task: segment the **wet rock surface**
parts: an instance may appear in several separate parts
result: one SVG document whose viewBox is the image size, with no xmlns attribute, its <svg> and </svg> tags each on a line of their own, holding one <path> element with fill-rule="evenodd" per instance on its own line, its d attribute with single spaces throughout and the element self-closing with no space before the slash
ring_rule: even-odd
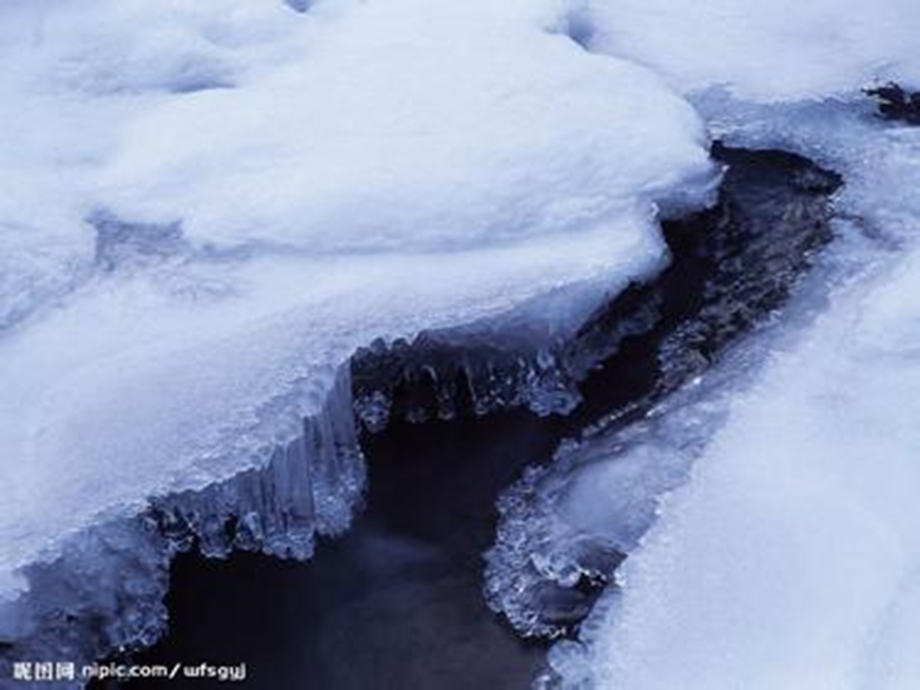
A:
<svg viewBox="0 0 920 690">
<path fill-rule="evenodd" d="M 799 155 L 778 151 L 752 151 L 725 147 L 716 142 L 711 155 L 727 166 L 716 206 L 708 210 L 662 224 L 673 262 L 658 278 L 646 285 L 636 285 L 597 313 L 567 347 L 562 360 L 571 363 L 611 339 L 610 333 L 639 330 L 638 324 L 648 324 L 648 328 L 618 339 L 618 351 L 595 367 L 580 389 L 587 403 L 572 419 L 583 423 L 626 406 L 640 408 L 670 392 L 688 378 L 707 368 L 720 349 L 783 304 L 799 275 L 809 266 L 815 252 L 832 239 L 830 197 L 843 182 L 838 174 L 823 169 Z M 619 393 L 611 399 L 610 388 Z"/>
<path fill-rule="evenodd" d="M 866 90 L 867 95 L 874 97 L 877 101 L 879 114 L 885 119 L 904 122 L 911 125 L 920 125 L 920 92 L 911 92 L 896 83 L 890 83 L 883 86 Z"/>
</svg>

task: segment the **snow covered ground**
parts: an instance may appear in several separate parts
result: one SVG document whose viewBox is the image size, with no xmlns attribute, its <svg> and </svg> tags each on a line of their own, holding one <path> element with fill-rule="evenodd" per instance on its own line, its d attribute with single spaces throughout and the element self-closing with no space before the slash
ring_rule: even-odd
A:
<svg viewBox="0 0 920 690">
<path fill-rule="evenodd" d="M 828 308 L 808 327 L 785 338 L 753 385 L 739 391 L 729 405 L 728 419 L 696 462 L 686 484 L 661 502 L 661 517 L 618 574 L 622 592 L 612 593 L 588 627 L 592 684 L 614 688 L 912 688 L 917 684 L 920 631 L 916 626 L 920 563 L 916 492 L 920 482 L 920 402 L 920 366 L 918 362 L 920 262 L 915 226 L 920 201 L 909 198 L 895 207 L 888 198 L 876 209 L 892 218 L 883 228 L 888 242 L 898 243 L 877 255 L 874 262 L 830 291 Z M 892 128 L 876 133 L 870 141 L 888 160 L 875 173 L 890 173 L 903 180 L 920 181 L 920 131 Z M 854 262 L 853 251 L 872 256 L 858 239 L 850 238 L 839 259 Z M 617 477 L 615 460 L 606 472 Z M 903 219 L 902 235 L 894 220 Z"/>
<path fill-rule="evenodd" d="M 187 3 L 105 0 L 89 3 L 19 0 L 0 6 L 0 178 L 6 191 L 0 204 L 0 488 L 0 589 L 9 591 L 14 570 L 40 556 L 50 557 L 61 538 L 102 517 L 138 511 L 150 495 L 201 487 L 266 461 L 275 446 L 301 434 L 303 417 L 318 412 L 339 368 L 356 348 L 378 337 L 411 336 L 420 330 L 499 314 L 541 295 L 580 285 L 574 311 L 589 309 L 607 292 L 661 267 L 664 252 L 655 221 L 659 203 L 703 203 L 715 180 L 702 123 L 692 108 L 646 69 L 620 59 L 591 56 L 564 34 L 566 6 L 557 2 L 462 3 L 323 1 L 303 13 L 279 2 Z"/>
</svg>

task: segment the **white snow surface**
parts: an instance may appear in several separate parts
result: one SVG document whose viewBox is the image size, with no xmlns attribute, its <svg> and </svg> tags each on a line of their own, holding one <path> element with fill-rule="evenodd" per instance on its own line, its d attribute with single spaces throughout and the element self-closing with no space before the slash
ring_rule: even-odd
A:
<svg viewBox="0 0 920 690">
<path fill-rule="evenodd" d="M 694 110 L 644 67 L 587 52 L 559 31 L 571 7 L 562 1 L 432 3 L 419 0 L 320 0 L 303 14 L 275 1 L 11 0 L 0 4 L 0 362 L 0 591 L 14 587 L 14 570 L 53 551 L 65 536 L 104 516 L 140 509 L 151 494 L 202 486 L 265 460 L 274 444 L 297 435 L 301 417 L 317 411 L 339 368 L 355 348 L 378 336 L 393 337 L 506 312 L 542 295 L 590 285 L 595 299 L 661 267 L 665 251 L 655 223 L 658 203 L 704 203 L 714 182 L 703 126 Z"/>
<path fill-rule="evenodd" d="M 764 370 L 734 393 L 726 423 L 714 435 L 683 486 L 660 500 L 660 517 L 616 575 L 622 590 L 608 594 L 582 634 L 588 651 L 560 647 L 555 660 L 570 685 L 637 690 L 736 688 L 755 689 L 901 690 L 919 685 L 920 512 L 916 495 L 920 480 L 920 238 L 916 233 L 920 216 L 920 129 L 882 125 L 852 109 L 823 105 L 796 109 L 745 109 L 735 138 L 757 143 L 784 138 L 811 154 L 833 160 L 848 181 L 837 204 L 841 214 L 850 217 L 832 254 L 836 268 L 821 268 L 833 287 L 813 304 L 807 291 L 799 308 L 823 311 L 817 319 L 794 322 L 771 354 Z M 617 458 L 611 458 L 609 470 L 594 468 L 592 476 L 616 476 Z M 599 496 L 580 497 L 588 509 Z M 601 509 L 598 524 L 609 519 Z"/>
<path fill-rule="evenodd" d="M 582 646 L 561 643 L 550 656 L 566 687 L 641 690 L 812 690 L 903 690 L 920 686 L 920 513 L 916 496 L 920 481 L 920 238 L 920 132 L 915 128 L 881 124 L 858 101 L 858 89 L 891 80 L 920 87 L 920 8 L 907 1 L 775 3 L 717 0 L 684 5 L 655 0 L 594 0 L 577 17 L 580 39 L 593 51 L 627 57 L 652 68 L 693 101 L 716 131 L 735 145 L 794 149 L 842 172 L 847 184 L 836 203 L 842 219 L 833 261 L 818 271 L 829 283 L 801 296 L 795 310 L 820 317 L 793 320 L 761 372 L 736 389 L 727 420 L 711 439 L 682 487 L 659 498 L 657 521 L 617 574 L 621 589 L 607 592 L 581 631 Z M 630 460 L 620 469 L 612 456 L 606 466 L 591 467 L 575 485 L 569 511 L 591 529 L 607 529 L 612 509 L 602 504 L 605 490 L 633 492 L 640 497 L 659 488 L 654 482 L 635 488 Z M 674 438 L 675 463 L 679 461 L 681 438 Z"/>
<path fill-rule="evenodd" d="M 920 520 L 915 493 L 920 482 L 920 364 L 916 345 L 920 332 L 920 252 L 907 257 L 893 275 L 867 291 L 849 296 L 793 351 L 780 352 L 761 383 L 735 403 L 731 420 L 696 466 L 688 485 L 665 502 L 663 519 L 624 568 L 622 601 L 611 618 L 615 621 L 599 641 L 601 687 L 644 688 L 916 688 L 920 575 Z"/>
<path fill-rule="evenodd" d="M 920 55 L 915 47 L 920 29 L 920 12 L 913 0 L 810 0 L 806 3 L 795 0 L 711 0 L 677 3 L 667 0 L 588 0 L 574 21 L 591 50 L 626 57 L 653 68 L 681 92 L 693 93 L 720 86 L 740 98 L 762 102 L 819 99 L 843 95 L 876 83 L 894 79 L 920 86 Z"/>
</svg>

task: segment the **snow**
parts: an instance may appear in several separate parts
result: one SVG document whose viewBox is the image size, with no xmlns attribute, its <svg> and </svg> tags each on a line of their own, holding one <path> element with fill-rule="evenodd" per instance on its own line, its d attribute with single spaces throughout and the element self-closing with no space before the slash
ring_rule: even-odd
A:
<svg viewBox="0 0 920 690">
<path fill-rule="evenodd" d="M 920 86 L 920 67 L 915 46 L 920 20 L 915 4 L 903 1 L 776 3 L 718 0 L 684 6 L 659 1 L 597 0 L 586 4 L 571 23 L 581 42 L 594 53 L 621 56 L 650 67 L 695 104 L 715 132 L 736 146 L 787 147 L 842 172 L 847 184 L 837 202 L 839 239 L 809 288 L 798 297 L 762 371 L 739 370 L 744 381 L 733 384 L 727 418 L 718 430 L 697 430 L 711 437 L 683 485 L 670 493 L 651 467 L 636 475 L 635 456 L 611 452 L 607 461 L 576 475 L 560 516 L 576 519 L 581 530 L 615 539 L 634 535 L 634 521 L 654 523 L 616 575 L 620 587 L 606 593 L 582 628 L 579 642 L 557 644 L 549 659 L 567 687 L 627 688 L 633 690 L 734 688 L 880 690 L 918 686 L 920 559 L 917 503 L 920 396 L 920 362 L 915 345 L 920 334 L 920 244 L 916 232 L 920 209 L 920 137 L 916 129 L 880 123 L 859 98 L 859 89 L 890 80 Z M 686 438 L 678 433 L 654 453 L 667 455 L 662 468 L 681 461 Z M 623 522 L 616 512 L 638 500 L 642 505 Z M 650 521 L 646 513 L 649 497 L 662 489 Z M 604 503 L 605 491 L 624 492 Z"/>
<path fill-rule="evenodd" d="M 879 0 L 870 3 L 857 0 L 776 0 L 767 3 L 756 0 L 708 0 L 704 3 L 674 3 L 667 0 L 591 0 L 581 14 L 582 23 L 588 25 L 588 45 L 592 50 L 628 58 L 652 68 L 683 93 L 696 93 L 720 86 L 741 99 L 763 102 L 820 99 L 848 94 L 876 82 L 898 79 L 920 85 L 920 58 L 915 49 L 916 37 L 920 31 L 920 14 L 912 0 Z"/>
<path fill-rule="evenodd" d="M 103 1 L 91 3 L 14 1 L 0 6 L 0 125 L 0 181 L 8 192 L 0 202 L 0 472 L 0 591 L 13 586 L 12 572 L 37 558 L 50 558 L 65 536 L 103 519 L 139 511 L 152 496 L 205 486 L 267 461 L 275 448 L 302 433 L 302 419 L 320 410 L 341 366 L 360 344 L 501 314 L 545 295 L 579 295 L 569 311 L 589 308 L 606 293 L 661 268 L 665 251 L 655 223 L 659 206 L 705 202 L 714 181 L 704 130 L 696 113 L 648 70 L 621 60 L 588 54 L 558 30 L 567 6 L 552 2 L 432 4 L 417 0 L 317 2 L 301 13 L 284 3 Z"/>
<path fill-rule="evenodd" d="M 916 501 L 920 380 L 920 245 L 915 236 L 920 153 L 917 131 L 881 125 L 851 103 L 859 88 L 892 79 L 920 86 L 920 14 L 908 0 L 781 2 L 718 0 L 681 6 L 659 0 L 523 0 L 432 3 L 421 0 L 284 2 L 111 0 L 9 0 L 0 5 L 0 338 L 0 599 L 24 586 L 15 571 L 39 558 L 51 558 L 66 539 L 93 523 L 139 512 L 153 496 L 212 486 L 265 463 L 323 409 L 351 352 L 370 341 L 514 313 L 538 320 L 549 297 L 565 324 L 629 281 L 660 269 L 665 256 L 655 222 L 659 211 L 704 203 L 714 183 L 702 121 L 681 92 L 733 143 L 792 147 L 844 172 L 848 183 L 837 208 L 849 217 L 832 287 L 806 310 L 825 310 L 814 322 L 796 323 L 755 382 L 737 391 L 721 430 L 690 434 L 700 458 L 682 487 L 689 457 L 670 455 L 673 437 L 634 447 L 623 464 L 595 464 L 561 494 L 561 521 L 633 552 L 583 633 L 582 659 L 565 670 L 604 688 L 908 688 L 916 685 L 920 639 L 920 521 Z"/>
<path fill-rule="evenodd" d="M 593 687 L 636 689 L 737 687 L 750 688 L 894 689 L 916 687 L 920 631 L 915 624 L 920 572 L 920 521 L 915 494 L 919 480 L 920 365 L 916 344 L 920 331 L 920 242 L 915 234 L 920 202 L 913 191 L 920 176 L 920 131 L 871 121 L 854 108 L 821 104 L 760 110 L 742 105 L 730 139 L 761 143 L 784 136 L 812 154 L 835 160 L 848 182 L 838 202 L 840 239 L 819 270 L 820 281 L 802 294 L 793 312 L 820 312 L 818 317 L 791 319 L 772 348 L 764 371 L 733 391 L 727 421 L 713 436 L 682 487 L 659 500 L 659 518 L 616 575 L 622 589 L 608 592 L 581 634 L 586 648 L 560 646 L 554 653 L 554 663 L 572 686 L 585 679 Z M 593 469 L 594 477 L 614 476 L 618 458 L 610 457 L 608 469 Z M 598 499 L 588 489 L 579 502 L 586 512 Z M 608 511 L 594 511 L 593 528 L 606 523 Z M 681 438 L 673 438 L 674 454 L 680 453 Z M 729 133 L 733 116 L 723 111 Z"/>
<path fill-rule="evenodd" d="M 699 162 L 698 140 L 686 135 L 698 128 L 694 113 L 676 100 L 658 112 L 647 101 L 629 98 L 651 83 L 648 73 L 624 62 L 605 61 L 595 64 L 565 37 L 550 37 L 508 9 L 485 11 L 474 4 L 431 9 L 425 3 L 402 0 L 397 3 L 371 3 L 355 9 L 354 16 L 335 31 L 334 41 L 319 35 L 310 57 L 246 89 L 246 111 L 239 110 L 240 91 L 217 90 L 199 94 L 132 123 L 126 144 L 107 172 L 113 192 L 108 204 L 121 217 L 149 220 L 182 216 L 189 238 L 228 243 L 269 242 L 319 251 L 457 248 L 585 228 L 604 218 L 621 216 L 674 182 L 669 165 Z M 629 155 L 655 131 L 655 145 L 639 155 Z M 272 166 L 272 184 L 265 184 L 264 170 Z M 607 80 L 616 93 L 604 94 L 601 83 Z M 248 196 L 250 205 L 227 203 Z M 605 156 L 619 164 L 598 164 Z M 597 131 L 610 132 L 599 143 Z"/>
<path fill-rule="evenodd" d="M 793 351 L 780 353 L 760 385 L 735 404 L 730 422 L 711 444 L 686 487 L 666 503 L 665 516 L 623 572 L 624 593 L 615 626 L 598 642 L 610 660 L 601 672 L 607 687 L 883 688 L 912 687 L 917 679 L 909 670 L 920 638 L 911 624 L 920 570 L 920 520 L 914 495 L 920 473 L 916 460 L 920 439 L 917 423 L 920 374 L 915 345 L 920 325 L 916 299 L 920 285 L 920 254 L 914 254 L 892 275 L 866 293 L 851 296 L 820 321 L 811 336 Z"/>
<path fill-rule="evenodd" d="M 868 3 L 857 0 L 815 0 L 806 3 L 784 0 L 765 3 L 754 0 L 708 0 L 704 3 L 676 5 L 666 0 L 592 0 L 578 15 L 591 50 L 623 56 L 653 68 L 681 92 L 693 93 L 719 86 L 746 100 L 766 102 L 824 98 L 848 93 L 872 83 L 897 78 L 920 82 L 920 59 L 914 50 L 920 19 L 911 0 L 884 0 Z"/>
</svg>

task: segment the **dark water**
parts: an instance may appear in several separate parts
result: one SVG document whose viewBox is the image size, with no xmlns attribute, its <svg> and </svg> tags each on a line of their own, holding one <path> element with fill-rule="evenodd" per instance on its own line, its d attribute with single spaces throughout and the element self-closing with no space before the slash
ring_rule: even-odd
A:
<svg viewBox="0 0 920 690">
<path fill-rule="evenodd" d="M 138 661 L 145 663 L 208 663 L 232 665 L 246 662 L 248 679 L 242 686 L 262 690 L 440 689 L 525 688 L 542 664 L 545 649 L 519 640 L 487 608 L 481 596 L 482 554 L 494 537 L 496 496 L 529 464 L 548 460 L 559 441 L 563 426 L 558 419 L 541 419 L 525 412 L 509 412 L 486 419 L 468 419 L 415 426 L 400 424 L 366 442 L 370 478 L 366 509 L 347 536 L 320 544 L 314 559 L 304 564 L 251 554 L 235 554 L 225 562 L 184 554 L 174 562 L 168 606 L 171 614 L 170 635 Z M 138 681 L 127 688 L 200 688 L 220 685 L 215 681 L 178 679 L 171 681 Z"/>
</svg>

